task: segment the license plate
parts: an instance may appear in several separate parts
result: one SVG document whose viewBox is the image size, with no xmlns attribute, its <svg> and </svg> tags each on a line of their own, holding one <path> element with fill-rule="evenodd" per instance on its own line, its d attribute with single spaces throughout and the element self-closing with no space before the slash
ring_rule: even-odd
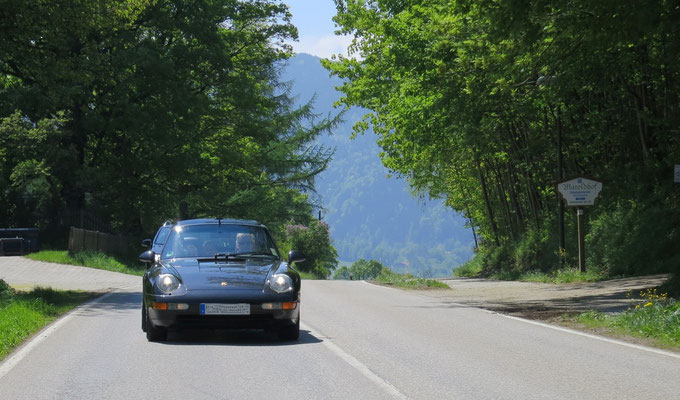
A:
<svg viewBox="0 0 680 400">
<path fill-rule="evenodd" d="M 200 315 L 250 315 L 250 304 L 231 304 L 209 303 L 201 303 L 200 306 Z"/>
</svg>

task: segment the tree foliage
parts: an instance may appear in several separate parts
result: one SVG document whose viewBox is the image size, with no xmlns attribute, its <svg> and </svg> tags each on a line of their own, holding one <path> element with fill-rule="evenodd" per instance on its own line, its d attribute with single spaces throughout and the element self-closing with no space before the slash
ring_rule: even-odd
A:
<svg viewBox="0 0 680 400">
<path fill-rule="evenodd" d="M 86 210 L 115 230 L 128 232 L 153 231 L 164 219 L 204 216 L 248 217 L 281 226 L 289 219 L 311 214 L 311 203 L 305 192 L 313 188 L 314 176 L 325 168 L 333 151 L 312 144 L 317 135 L 331 128 L 335 122 L 329 118 L 306 123 L 313 115 L 311 104 L 295 108 L 284 85 L 278 83 L 278 62 L 290 56 L 291 48 L 283 42 L 298 35 L 286 6 L 275 1 L 195 0 L 67 0 L 23 2 L 0 0 L 0 115 L 2 119 L 0 145 L 0 214 L 8 225 L 53 225 L 69 210 Z"/>
<path fill-rule="evenodd" d="M 294 249 L 303 253 L 306 257 L 305 261 L 296 263 L 296 267 L 302 271 L 311 273 L 319 278 L 324 279 L 328 278 L 337 265 L 337 252 L 331 241 L 329 227 L 324 221 L 320 221 L 312 218 L 309 222 L 307 226 L 298 224 L 290 224 L 285 227 L 285 237 L 282 243 L 283 251 L 288 251 Z"/>
<path fill-rule="evenodd" d="M 344 266 L 337 270 L 334 275 L 334 279 L 344 279 L 369 280 L 374 279 L 379 276 L 385 267 L 379 262 L 375 260 L 366 261 L 365 259 L 360 259 L 353 263 L 350 268 Z"/>
<path fill-rule="evenodd" d="M 353 57 L 339 57 L 324 61 L 325 67 L 345 81 L 340 88 L 344 95 L 339 103 L 345 107 L 360 106 L 371 110 L 354 128 L 357 134 L 371 127 L 377 134 L 384 165 L 409 181 L 415 190 L 446 198 L 446 203 L 470 219 L 480 235 L 487 268 L 547 269 L 558 266 L 563 253 L 557 250 L 555 183 L 563 177 L 586 175 L 599 178 L 605 185 L 596 206 L 587 211 L 597 227 L 597 236 L 589 235 L 588 242 L 597 246 L 622 225 L 601 223 L 623 203 L 632 201 L 647 215 L 662 215 L 649 208 L 664 209 L 664 218 L 680 218 L 678 190 L 671 185 L 672 168 L 680 159 L 680 62 L 680 33 L 676 26 L 680 12 L 674 2 L 546 1 L 338 0 L 336 21 L 342 33 L 354 35 Z M 676 243 L 680 236 L 677 230 L 666 231 L 645 225 L 643 234 L 666 252 L 655 256 L 671 260 L 678 252 L 663 243 Z M 620 249 L 634 245 L 633 234 L 617 243 L 607 243 Z M 598 266 L 615 270 L 617 266 L 600 257 L 590 261 Z M 571 263 L 574 259 L 576 240 L 569 240 L 566 256 Z M 558 135 L 562 144 L 563 170 L 558 172 Z M 567 214 L 567 238 L 576 237 L 572 220 Z M 636 265 L 629 272 L 645 270 L 646 266 Z M 638 219 L 629 215 L 623 226 Z"/>
</svg>

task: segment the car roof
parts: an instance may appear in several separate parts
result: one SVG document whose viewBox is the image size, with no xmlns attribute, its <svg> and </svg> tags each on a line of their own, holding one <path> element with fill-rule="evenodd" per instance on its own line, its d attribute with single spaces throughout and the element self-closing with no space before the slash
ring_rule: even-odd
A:
<svg viewBox="0 0 680 400">
<path fill-rule="evenodd" d="M 229 224 L 238 225 L 265 226 L 254 220 L 234 219 L 224 218 L 206 218 L 202 219 L 192 219 L 179 221 L 175 222 L 175 225 L 180 226 L 194 225 L 217 224 Z"/>
</svg>

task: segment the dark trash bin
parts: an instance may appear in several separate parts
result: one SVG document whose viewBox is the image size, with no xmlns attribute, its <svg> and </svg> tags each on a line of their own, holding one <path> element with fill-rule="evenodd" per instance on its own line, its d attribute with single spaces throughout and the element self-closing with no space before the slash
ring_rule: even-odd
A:
<svg viewBox="0 0 680 400">
<path fill-rule="evenodd" d="M 39 250 L 39 230 L 36 228 L 2 228 L 0 231 L 0 256 L 7 255 L 23 255 L 31 252 L 35 252 Z"/>
</svg>

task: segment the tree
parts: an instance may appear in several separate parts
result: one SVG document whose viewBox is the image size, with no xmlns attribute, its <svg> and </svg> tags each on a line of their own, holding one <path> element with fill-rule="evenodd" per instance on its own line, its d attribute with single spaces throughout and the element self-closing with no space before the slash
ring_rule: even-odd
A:
<svg viewBox="0 0 680 400">
<path fill-rule="evenodd" d="M 382 271 L 384 267 L 381 263 L 375 260 L 368 261 L 361 259 L 352 264 L 350 270 L 350 274 L 353 279 L 360 280 L 368 280 L 373 279 L 379 276 Z"/>
<path fill-rule="evenodd" d="M 211 216 L 259 218 L 270 225 L 282 226 L 288 219 L 311 212 L 311 202 L 303 192 L 313 190 L 313 177 L 325 168 L 333 152 L 312 144 L 317 135 L 332 128 L 335 121 L 325 118 L 312 125 L 306 122 L 313 116 L 311 104 L 296 109 L 278 78 L 277 62 L 290 56 L 292 50 L 283 41 L 298 36 L 286 6 L 270 0 L 246 1 L 216 0 L 164 0 L 150 1 L 97 0 L 16 2 L 4 0 L 0 7 L 0 117 L 14 115 L 30 124 L 59 118 L 60 124 L 40 146 L 32 164 L 21 166 L 24 175 L 43 176 L 52 183 L 48 206 L 41 219 L 55 221 L 69 209 L 89 211 L 115 230 L 135 233 L 154 230 L 164 219 Z M 19 215 L 25 212 L 8 191 L 0 193 L 0 208 L 9 209 L 8 221 L 14 224 L 23 223 Z M 8 145 L 3 148 L 2 183 L 7 185 L 14 167 L 4 161 L 23 157 L 16 149 Z"/>
<path fill-rule="evenodd" d="M 555 220 L 555 182 L 562 172 L 557 170 L 556 137 L 563 133 L 564 176 L 587 174 L 607 182 L 608 191 L 591 214 L 596 219 L 609 213 L 620 200 L 643 201 L 649 208 L 658 203 L 680 216 L 678 197 L 666 184 L 673 161 L 680 154 L 679 121 L 680 64 L 671 61 L 680 57 L 679 37 L 673 21 L 680 17 L 680 10 L 668 2 L 641 2 L 632 7 L 613 1 L 542 2 L 417 0 L 404 2 L 381 0 L 336 0 L 339 32 L 354 35 L 352 49 L 358 57 L 339 57 L 324 61 L 325 68 L 343 79 L 341 105 L 366 107 L 370 112 L 355 127 L 356 134 L 372 127 L 383 150 L 382 162 L 396 174 L 407 179 L 415 191 L 445 197 L 448 205 L 467 216 L 482 238 L 481 253 L 488 268 L 545 269 L 558 266 Z M 679 236 L 660 231 L 650 234 L 658 241 L 670 243 Z M 632 246 L 628 240 L 616 246 Z"/>
<path fill-rule="evenodd" d="M 286 231 L 285 250 L 295 249 L 305 254 L 306 260 L 296 264 L 301 271 L 311 273 L 322 279 L 328 278 L 337 265 L 337 252 L 331 242 L 329 227 L 325 222 L 311 219 L 308 226 L 296 224 L 286 225 Z"/>
</svg>

